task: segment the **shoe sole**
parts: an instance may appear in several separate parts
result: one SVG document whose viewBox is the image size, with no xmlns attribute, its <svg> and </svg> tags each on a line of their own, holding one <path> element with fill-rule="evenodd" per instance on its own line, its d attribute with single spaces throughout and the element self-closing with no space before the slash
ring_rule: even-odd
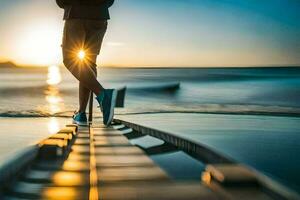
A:
<svg viewBox="0 0 300 200">
<path fill-rule="evenodd" d="M 104 125 L 109 126 L 111 123 L 113 119 L 114 115 L 114 109 L 116 104 L 117 90 L 114 89 L 112 95 L 110 111 L 110 114 L 108 119 L 107 124 Z"/>
<path fill-rule="evenodd" d="M 73 120 L 73 124 L 76 124 L 80 126 L 87 126 L 89 124 L 86 122 L 80 122 Z"/>
</svg>

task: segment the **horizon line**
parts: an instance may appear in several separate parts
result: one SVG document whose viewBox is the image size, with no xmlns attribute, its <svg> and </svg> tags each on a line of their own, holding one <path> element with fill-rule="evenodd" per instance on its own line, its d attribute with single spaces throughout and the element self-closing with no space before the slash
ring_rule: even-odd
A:
<svg viewBox="0 0 300 200">
<path fill-rule="evenodd" d="M 102 65 L 104 66 L 99 65 L 98 67 L 109 68 L 116 68 L 133 69 L 137 69 L 141 68 L 143 69 L 147 69 L 158 68 L 156 69 L 168 68 L 172 69 L 173 68 L 187 68 L 185 69 L 192 68 L 273 68 L 279 68 L 296 67 L 294 68 L 300 67 L 300 64 L 270 64 L 268 65 L 240 65 L 214 66 L 206 66 L 202 65 L 196 66 L 126 66 L 106 65 Z M 11 65 L 7 68 L 46 68 L 56 64 L 44 65 L 38 65 L 32 64 L 34 65 L 25 64 L 23 65 L 17 64 L 14 62 L 9 60 L 7 61 L 0 61 L 0 65 Z M 56 65 L 63 68 L 65 66 L 62 64 L 61 64 Z M 0 66 L 0 68 L 5 68 L 5 67 Z"/>
</svg>

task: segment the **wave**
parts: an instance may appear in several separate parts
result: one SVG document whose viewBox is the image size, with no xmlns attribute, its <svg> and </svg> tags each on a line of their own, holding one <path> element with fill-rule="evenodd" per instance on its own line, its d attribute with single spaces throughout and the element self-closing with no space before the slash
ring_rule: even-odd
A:
<svg viewBox="0 0 300 200">
<path fill-rule="evenodd" d="M 174 83 L 156 84 L 152 84 L 148 86 L 132 87 L 130 87 L 126 88 L 130 91 L 137 92 L 143 91 L 144 92 L 154 91 L 152 92 L 160 92 L 175 91 L 179 89 L 180 89 L 180 82 L 176 82 Z"/>
<path fill-rule="evenodd" d="M 300 108 L 291 107 L 273 106 L 251 105 L 238 105 L 216 104 L 204 104 L 199 106 L 183 107 L 178 106 L 170 107 L 161 107 L 156 109 L 144 108 L 135 108 L 117 109 L 115 112 L 116 115 L 132 115 L 161 114 L 169 113 L 200 114 L 220 114 L 243 115 L 254 115 L 277 116 L 300 117 Z M 14 111 L 8 111 L 0 110 L 0 117 L 26 118 L 52 117 L 59 117 L 68 118 L 73 115 L 74 111 L 68 110 L 61 112 L 53 113 L 49 113 L 45 111 L 34 110 Z"/>
<path fill-rule="evenodd" d="M 4 111 L 0 112 L 0 117 L 5 117 L 22 118 L 31 118 L 48 117 L 69 117 L 75 112 L 73 111 L 68 111 L 56 113 L 49 113 L 36 110 L 26 110 L 24 111 Z M 71 112 L 72 114 L 70 114 Z"/>
</svg>

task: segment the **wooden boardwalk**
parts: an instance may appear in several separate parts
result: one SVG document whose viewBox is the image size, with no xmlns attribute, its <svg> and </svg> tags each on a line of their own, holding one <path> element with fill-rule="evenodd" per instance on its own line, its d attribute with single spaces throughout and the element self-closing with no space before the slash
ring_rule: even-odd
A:
<svg viewBox="0 0 300 200">
<path fill-rule="evenodd" d="M 108 200 L 175 200 L 179 199 L 188 200 L 202 199 L 204 200 L 227 199 L 274 199 L 272 195 L 260 188 L 253 174 L 241 167 L 236 165 L 227 164 L 216 167 L 211 166 L 203 173 L 202 180 L 199 175 L 199 181 L 191 182 L 180 182 L 173 180 L 159 167 L 139 148 L 131 144 L 121 131 L 111 128 L 107 128 L 101 125 L 89 127 L 79 127 L 70 125 L 40 143 L 36 149 L 31 150 L 30 154 L 32 159 L 25 163 L 19 169 L 7 169 L 7 180 L 2 185 L 2 192 L 0 199 L 7 200 L 27 200 L 31 199 L 62 200 L 95 200 L 99 199 Z M 225 180 L 231 184 L 223 185 L 219 183 Z"/>
<path fill-rule="evenodd" d="M 34 159 L 28 168 L 24 169 L 18 178 L 6 186 L 3 199 L 15 200 L 20 199 L 58 199 L 62 200 L 75 199 L 81 200 L 88 199 L 105 199 L 109 200 L 118 199 L 212 199 L 218 199 L 216 195 L 207 188 L 198 183 L 177 183 L 171 180 L 165 172 L 156 165 L 149 157 L 145 155 L 141 149 L 130 144 L 127 138 L 122 135 L 120 131 L 102 126 L 88 128 L 86 127 L 80 127 L 77 132 L 75 127 L 69 127 L 59 132 L 41 143 L 38 158 Z"/>
</svg>

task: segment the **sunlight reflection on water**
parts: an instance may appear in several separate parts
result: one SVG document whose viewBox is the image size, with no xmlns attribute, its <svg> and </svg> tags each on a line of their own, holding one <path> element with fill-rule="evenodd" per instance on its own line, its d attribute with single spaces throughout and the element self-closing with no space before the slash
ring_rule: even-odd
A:
<svg viewBox="0 0 300 200">
<path fill-rule="evenodd" d="M 49 122 L 48 123 L 48 130 L 49 134 L 54 134 L 58 132 L 60 128 L 59 123 L 57 119 L 58 118 L 52 118 L 54 117 L 50 118 Z"/>
<path fill-rule="evenodd" d="M 44 93 L 45 93 L 46 96 L 45 97 L 48 104 L 46 108 L 51 114 L 54 114 L 63 110 L 64 108 L 64 106 L 63 99 L 62 99 L 58 88 L 57 85 L 62 81 L 61 74 L 60 70 L 58 66 L 52 65 L 53 66 L 49 66 L 48 69 L 47 81 L 48 86 Z"/>
<path fill-rule="evenodd" d="M 58 66 L 52 65 L 53 66 L 49 66 L 48 69 L 48 73 L 47 78 L 48 76 L 47 83 L 49 85 L 56 85 L 60 83 L 62 79 L 61 76 L 60 70 Z"/>
</svg>

